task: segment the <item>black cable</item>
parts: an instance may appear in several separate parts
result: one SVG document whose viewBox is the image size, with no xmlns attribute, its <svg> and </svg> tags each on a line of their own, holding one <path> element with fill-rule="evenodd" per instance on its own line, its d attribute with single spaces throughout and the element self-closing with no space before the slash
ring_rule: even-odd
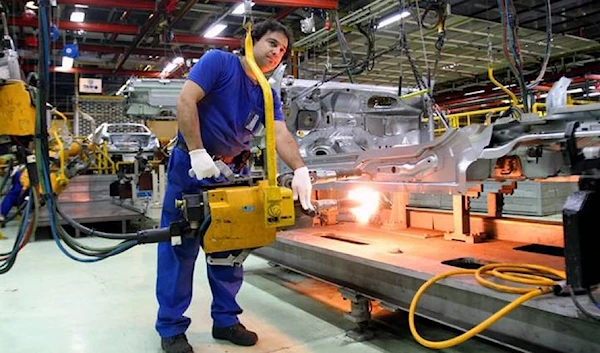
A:
<svg viewBox="0 0 600 353">
<path fill-rule="evenodd" d="M 573 289 L 572 286 L 568 285 L 568 290 L 571 297 L 574 303 L 579 310 L 587 316 L 597 321 L 600 321 L 600 314 L 596 314 L 589 311 L 582 306 L 577 299 Z M 589 287 L 587 290 L 589 291 Z"/>
<path fill-rule="evenodd" d="M 588 288 L 586 292 L 587 292 L 588 296 L 590 299 L 594 304 L 597 308 L 600 308 L 600 304 L 599 303 L 593 294 L 591 289 Z"/>
<path fill-rule="evenodd" d="M 9 161 L 9 163 L 7 167 L 5 175 L 3 177 L 2 181 L 0 185 L 0 194 L 4 195 L 4 189 L 9 179 L 10 178 L 11 178 L 12 171 L 14 164 L 14 158 L 10 158 Z"/>
<path fill-rule="evenodd" d="M 61 217 L 70 225 L 74 227 L 80 231 L 90 236 L 94 236 L 102 238 L 110 239 L 115 240 L 135 240 L 139 237 L 139 233 L 123 233 L 125 234 L 108 233 L 94 230 L 83 225 L 74 220 L 74 219 L 62 211 L 59 206 L 55 204 L 56 210 Z"/>
<path fill-rule="evenodd" d="M 544 59 L 537 78 L 532 82 L 528 86 L 529 89 L 533 88 L 541 82 L 545 74 L 547 67 L 551 54 L 552 29 L 552 9 L 551 5 L 550 0 L 546 0 L 546 43 L 545 54 Z"/>
<path fill-rule="evenodd" d="M 341 71 L 325 79 L 325 78 L 311 86 L 305 89 L 299 93 L 295 96 L 291 97 L 292 102 L 309 94 L 316 89 L 322 85 L 342 75 L 346 74 L 346 71 Z M 392 51 L 396 50 L 400 47 L 400 43 L 397 43 L 374 55 L 372 59 L 374 60 Z M 354 65 L 349 68 L 351 69 L 355 68 L 359 65 L 362 65 L 362 62 Z"/>
</svg>

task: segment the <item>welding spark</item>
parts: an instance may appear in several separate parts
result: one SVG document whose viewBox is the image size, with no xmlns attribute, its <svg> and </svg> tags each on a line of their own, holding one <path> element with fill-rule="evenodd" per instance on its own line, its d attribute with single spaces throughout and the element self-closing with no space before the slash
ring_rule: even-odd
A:
<svg viewBox="0 0 600 353">
<path fill-rule="evenodd" d="M 360 223 L 367 223 L 372 216 L 377 210 L 379 208 L 380 196 L 379 192 L 368 188 L 358 188 L 348 192 L 348 199 L 359 201 L 362 205 L 350 209 L 356 218 L 356 221 Z"/>
</svg>

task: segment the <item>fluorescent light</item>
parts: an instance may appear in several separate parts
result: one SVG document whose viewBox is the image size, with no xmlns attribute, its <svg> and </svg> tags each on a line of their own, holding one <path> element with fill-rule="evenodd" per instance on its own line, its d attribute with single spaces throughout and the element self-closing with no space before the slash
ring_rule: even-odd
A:
<svg viewBox="0 0 600 353">
<path fill-rule="evenodd" d="M 85 12 L 77 11 L 75 11 L 71 13 L 70 17 L 70 21 L 73 22 L 84 22 L 85 16 Z"/>
<path fill-rule="evenodd" d="M 403 11 L 401 12 L 393 15 L 387 18 L 382 20 L 377 26 L 377 29 L 379 29 L 398 21 L 411 15 L 409 11 Z"/>
<path fill-rule="evenodd" d="M 234 9 L 231 14 L 236 15 L 240 15 L 244 14 L 245 10 L 243 1 L 242 3 L 238 4 Z M 251 7 L 252 7 L 256 4 L 253 2 L 251 2 Z"/>
<path fill-rule="evenodd" d="M 575 89 L 567 90 L 566 93 L 568 94 L 579 93 L 583 93 L 583 89 L 581 88 L 577 88 Z"/>
<path fill-rule="evenodd" d="M 227 26 L 226 24 L 221 24 L 219 23 L 212 26 L 205 32 L 204 37 L 209 38 L 213 38 L 220 34 Z"/>
<path fill-rule="evenodd" d="M 74 7 L 77 8 L 89 8 L 89 5 L 77 4 L 75 4 Z"/>
<path fill-rule="evenodd" d="M 70 69 L 72 68 L 74 63 L 74 59 L 69 57 L 63 56 L 62 59 L 62 69 Z"/>
<path fill-rule="evenodd" d="M 592 93 L 591 93 L 587 96 L 590 97 L 600 96 L 600 92 L 594 92 Z"/>
<path fill-rule="evenodd" d="M 185 61 L 183 57 L 177 57 L 175 58 L 174 58 L 172 62 L 177 65 L 183 64 Z"/>
<path fill-rule="evenodd" d="M 476 90 L 478 91 L 469 92 L 464 94 L 464 96 L 469 96 L 478 94 L 483 93 L 486 91 L 484 90 Z"/>
<path fill-rule="evenodd" d="M 515 84 L 508 84 L 510 85 L 506 85 L 503 87 L 510 88 L 514 87 L 517 85 Z M 495 87 L 491 90 L 495 90 L 493 91 L 501 89 L 501 87 Z"/>
</svg>

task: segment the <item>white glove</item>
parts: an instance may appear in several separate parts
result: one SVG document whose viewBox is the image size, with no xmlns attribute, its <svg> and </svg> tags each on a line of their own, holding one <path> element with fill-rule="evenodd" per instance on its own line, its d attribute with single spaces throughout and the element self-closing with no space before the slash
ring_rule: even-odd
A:
<svg viewBox="0 0 600 353">
<path fill-rule="evenodd" d="M 206 178 L 213 177 L 217 177 L 221 174 L 219 170 L 210 156 L 205 149 L 197 149 L 189 152 L 190 157 L 191 161 L 191 168 L 189 171 L 189 177 L 195 177 L 199 180 Z"/>
<path fill-rule="evenodd" d="M 293 196 L 294 200 L 299 199 L 303 209 L 308 210 L 314 211 L 314 207 L 311 202 L 312 185 L 307 167 L 306 166 L 298 168 L 294 171 L 294 175 L 292 181 L 292 186 Z"/>
</svg>

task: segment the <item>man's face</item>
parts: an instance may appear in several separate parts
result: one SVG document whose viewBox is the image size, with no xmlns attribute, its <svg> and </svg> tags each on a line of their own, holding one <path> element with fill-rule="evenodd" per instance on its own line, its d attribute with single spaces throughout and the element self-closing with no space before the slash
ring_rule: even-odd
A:
<svg viewBox="0 0 600 353">
<path fill-rule="evenodd" d="M 288 40 L 285 34 L 278 32 L 268 31 L 256 42 L 254 43 L 253 50 L 254 57 L 257 64 L 263 73 L 273 71 L 280 63 L 287 49 L 288 44 Z"/>
</svg>

